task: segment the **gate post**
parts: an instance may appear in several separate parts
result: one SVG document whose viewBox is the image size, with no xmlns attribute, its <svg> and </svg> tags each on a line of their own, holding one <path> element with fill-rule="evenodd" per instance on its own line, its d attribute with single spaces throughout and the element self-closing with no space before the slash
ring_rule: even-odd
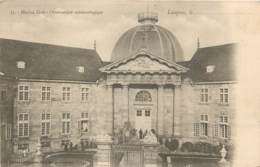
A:
<svg viewBox="0 0 260 167">
<path fill-rule="evenodd" d="M 94 156 L 94 162 L 93 166 L 96 167 L 112 167 L 111 156 L 111 149 L 112 141 L 111 136 L 107 135 L 99 135 L 96 140 L 97 146 L 97 152 Z"/>
<path fill-rule="evenodd" d="M 44 164 L 43 160 L 43 156 L 41 150 L 41 146 L 40 141 L 37 145 L 37 149 L 33 160 L 33 167 L 43 167 L 43 162 Z"/>
<path fill-rule="evenodd" d="M 227 152 L 225 148 L 225 145 L 223 145 L 221 151 L 220 149 L 221 159 L 218 164 L 219 167 L 230 167 L 230 163 L 225 159 L 227 154 Z"/>
<path fill-rule="evenodd" d="M 145 144 L 144 147 L 144 167 L 161 167 L 162 165 L 162 160 L 158 153 L 158 150 L 159 144 Z"/>
</svg>

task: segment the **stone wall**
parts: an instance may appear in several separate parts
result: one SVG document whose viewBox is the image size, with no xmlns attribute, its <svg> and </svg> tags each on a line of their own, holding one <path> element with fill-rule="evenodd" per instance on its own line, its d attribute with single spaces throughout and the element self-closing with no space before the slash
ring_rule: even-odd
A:
<svg viewBox="0 0 260 167">
<path fill-rule="evenodd" d="M 1 76 L 0 81 L 0 93 L 3 91 L 7 92 L 6 93 L 6 97 L 4 97 L 4 99 L 1 97 L 0 97 L 0 124 L 1 122 L 0 131 L 1 136 L 0 141 L 0 147 L 1 151 L 0 158 L 0 166 L 5 166 L 5 164 L 10 157 L 12 150 L 11 135 L 12 137 L 12 124 L 13 120 L 12 118 L 13 106 L 14 86 L 15 82 L 13 79 L 9 78 L 2 78 Z M 3 96 L 1 94 L 0 95 L 1 96 Z"/>
<path fill-rule="evenodd" d="M 30 144 L 30 150 L 35 150 L 36 144 L 41 136 L 41 116 L 42 112 L 47 111 L 51 113 L 51 133 L 49 137 L 52 148 L 56 149 L 61 148 L 61 140 L 70 139 L 74 144 L 79 143 L 80 139 L 85 138 L 94 137 L 98 134 L 112 134 L 115 129 L 123 127 L 125 122 L 129 121 L 134 128 L 136 111 L 138 107 L 143 107 L 143 104 L 138 104 L 135 100 L 135 95 L 141 90 L 148 90 L 152 96 L 152 102 L 145 105 L 151 109 L 152 124 L 152 128 L 157 130 L 159 135 L 168 136 L 174 136 L 185 139 L 195 141 L 200 140 L 220 140 L 217 138 L 213 137 L 212 125 L 216 124 L 220 115 L 225 113 L 229 118 L 229 124 L 232 128 L 235 114 L 235 90 L 236 84 L 193 84 L 185 80 L 181 86 L 171 86 L 167 85 L 151 86 L 133 86 L 125 85 L 115 86 L 104 83 L 64 82 L 52 82 L 20 81 L 18 85 L 29 85 L 30 89 L 30 96 L 28 101 L 20 101 L 16 99 L 15 106 L 14 120 L 15 124 L 14 129 L 15 149 L 17 150 L 17 143 L 26 143 Z M 30 116 L 30 137 L 25 139 L 17 137 L 17 113 L 27 112 Z M 193 124 L 199 122 L 201 113 L 209 115 L 209 137 L 194 137 L 193 132 Z M 61 120 L 63 111 L 71 113 L 71 131 L 70 135 L 65 136 L 61 134 L 62 125 Z M 89 132 L 82 134 L 79 129 L 79 122 L 82 112 L 88 112 L 89 118 Z M 219 103 L 219 89 L 224 87 L 229 89 L 229 104 L 224 105 Z M 51 87 L 51 101 L 42 101 L 41 96 L 41 92 L 42 86 L 47 86 Z M 209 102 L 205 104 L 200 103 L 200 88 L 209 88 Z M 71 87 L 71 101 L 62 101 L 62 87 Z M 89 88 L 89 99 L 86 101 L 81 101 L 81 88 Z"/>
<path fill-rule="evenodd" d="M 235 103 L 236 97 L 235 93 L 237 84 L 235 83 L 222 83 L 200 84 L 192 84 L 188 82 L 184 82 L 181 87 L 175 89 L 175 97 L 176 95 L 175 102 L 174 129 L 175 133 L 174 133 L 177 137 L 188 138 L 193 141 L 203 140 L 214 141 L 224 140 L 224 138 L 219 137 L 215 137 L 213 134 L 214 125 L 218 124 L 220 115 L 224 115 L 228 116 L 229 125 L 231 128 L 231 136 L 235 136 L 234 131 L 235 133 L 234 127 L 235 127 L 234 123 L 236 108 L 235 109 L 236 104 Z M 209 131 L 208 137 L 194 137 L 194 130 L 193 124 L 200 122 L 200 115 L 204 114 L 208 115 Z M 229 92 L 229 104 L 220 104 L 220 88 L 228 88 Z M 200 89 L 208 87 L 209 93 L 209 103 L 200 103 Z"/>
<path fill-rule="evenodd" d="M 80 138 L 86 138 L 94 136 L 100 133 L 111 133 L 112 111 L 112 99 L 108 96 L 111 96 L 111 92 L 109 93 L 108 87 L 103 85 L 98 85 L 95 83 L 67 83 L 45 82 L 19 82 L 18 86 L 21 85 L 29 85 L 30 89 L 30 96 L 28 101 L 20 101 L 16 99 L 15 112 L 14 118 L 16 127 L 14 128 L 16 136 L 15 138 L 16 140 L 15 147 L 17 150 L 17 143 L 26 143 L 30 144 L 30 150 L 36 150 L 36 145 L 41 135 L 41 114 L 47 111 L 51 113 L 51 131 L 49 136 L 48 136 L 51 141 L 51 145 L 53 149 L 57 149 L 61 147 L 61 140 L 69 139 L 74 142 L 74 144 L 79 143 Z M 23 139 L 17 137 L 17 113 L 29 112 L 30 128 L 30 134 L 28 138 Z M 68 135 L 62 135 L 62 113 L 69 112 L 71 116 L 71 133 Z M 81 112 L 87 112 L 89 119 L 89 131 L 86 133 L 81 133 L 79 127 L 79 122 L 81 118 Z M 47 86 L 51 87 L 51 101 L 42 101 L 41 94 L 42 86 Z M 62 101 L 62 87 L 71 87 L 71 100 L 67 101 Z M 81 101 L 81 88 L 89 88 L 89 93 L 87 101 Z"/>
</svg>

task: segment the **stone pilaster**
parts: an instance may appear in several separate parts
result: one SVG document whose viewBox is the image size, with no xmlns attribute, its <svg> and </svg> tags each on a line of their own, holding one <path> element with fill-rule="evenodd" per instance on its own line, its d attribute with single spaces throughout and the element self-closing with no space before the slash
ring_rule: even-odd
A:
<svg viewBox="0 0 260 167">
<path fill-rule="evenodd" d="M 163 93 L 164 89 L 163 85 L 158 85 L 158 105 L 157 109 L 158 107 L 157 114 L 157 130 L 159 135 L 163 135 L 163 124 L 164 112 L 163 114 L 164 110 L 164 104 L 163 102 L 164 98 Z"/>
<path fill-rule="evenodd" d="M 102 136 L 103 135 L 99 135 L 96 140 L 97 146 L 97 151 L 94 157 L 94 167 L 112 167 L 111 156 L 111 148 L 112 140 L 110 136 L 106 135 Z"/>
<path fill-rule="evenodd" d="M 181 104 L 182 102 L 181 87 L 179 86 L 175 86 L 174 93 L 175 93 L 174 96 L 174 121 L 173 119 L 174 125 L 174 135 L 177 136 L 181 135 L 181 106 L 182 108 Z"/>
<path fill-rule="evenodd" d="M 106 111 L 108 112 L 104 113 L 103 113 L 105 117 L 105 122 L 104 126 L 105 125 L 104 129 L 105 129 L 107 133 L 113 134 L 114 124 L 114 112 L 113 95 L 113 85 L 108 85 L 106 86 L 107 92 L 106 97 L 107 102 Z"/>
<path fill-rule="evenodd" d="M 122 112 L 124 113 L 121 113 L 122 115 L 123 122 L 128 122 L 129 120 L 129 88 L 127 84 L 123 84 L 125 85 L 122 85 L 122 101 L 123 99 L 122 104 Z"/>
</svg>

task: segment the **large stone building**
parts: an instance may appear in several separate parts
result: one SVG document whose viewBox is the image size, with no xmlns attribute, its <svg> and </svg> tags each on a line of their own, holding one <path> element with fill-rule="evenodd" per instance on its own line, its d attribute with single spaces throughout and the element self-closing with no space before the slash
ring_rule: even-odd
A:
<svg viewBox="0 0 260 167">
<path fill-rule="evenodd" d="M 174 137 L 182 143 L 189 142 L 205 141 L 211 143 L 230 142 L 235 110 L 235 91 L 237 83 L 235 75 L 235 62 L 234 58 L 235 44 L 227 44 L 197 49 L 190 61 L 184 61 L 182 48 L 176 37 L 168 30 L 156 24 L 158 19 L 156 14 L 149 14 L 140 14 L 138 18 L 139 25 L 125 32 L 116 43 L 112 53 L 110 62 L 102 61 L 95 49 L 86 49 L 60 46 L 5 39 L 0 39 L 0 45 L 1 75 L 12 78 L 16 81 L 11 84 L 13 92 L 11 110 L 1 109 L 1 113 L 12 114 L 12 127 L 8 124 L 2 124 L 2 131 L 8 131 L 12 136 L 13 151 L 16 153 L 33 152 L 37 149 L 37 143 L 41 142 L 44 151 L 56 151 L 64 148 L 62 144 L 72 141 L 74 145 L 83 140 L 95 140 L 96 136 L 101 134 L 115 136 L 125 127 L 144 131 L 154 129 L 158 137 Z M 9 93 L 1 80 L 1 90 L 7 90 L 7 97 Z"/>
<path fill-rule="evenodd" d="M 13 121 L 12 123 L 13 117 L 14 97 L 14 88 L 13 86 L 15 81 L 14 79 L 9 77 L 3 76 L 3 73 L 0 73 L 0 126 L 1 124 L 0 132 L 1 136 L 0 141 L 0 146 L 1 152 L 0 161 L 0 165 L 2 165 L 6 164 L 12 153 L 12 142 L 11 144 L 12 137 L 12 133 Z"/>
</svg>

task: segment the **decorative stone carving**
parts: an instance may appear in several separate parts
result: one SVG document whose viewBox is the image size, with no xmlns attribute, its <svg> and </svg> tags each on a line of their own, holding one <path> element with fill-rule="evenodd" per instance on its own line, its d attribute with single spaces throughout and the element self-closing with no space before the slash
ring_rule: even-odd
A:
<svg viewBox="0 0 260 167">
<path fill-rule="evenodd" d="M 225 145 L 223 145 L 221 151 L 220 150 L 221 158 L 220 162 L 222 162 L 222 163 L 226 162 L 226 159 L 225 159 L 227 152 L 225 148 Z"/>
<path fill-rule="evenodd" d="M 121 70 L 140 71 L 148 71 L 146 70 L 158 71 L 162 70 L 169 71 L 176 71 L 174 70 L 176 69 L 170 68 L 166 65 L 159 62 L 155 60 L 153 60 L 146 56 L 140 56 L 133 60 L 131 60 L 125 64 L 121 65 L 113 70 Z"/>
</svg>

